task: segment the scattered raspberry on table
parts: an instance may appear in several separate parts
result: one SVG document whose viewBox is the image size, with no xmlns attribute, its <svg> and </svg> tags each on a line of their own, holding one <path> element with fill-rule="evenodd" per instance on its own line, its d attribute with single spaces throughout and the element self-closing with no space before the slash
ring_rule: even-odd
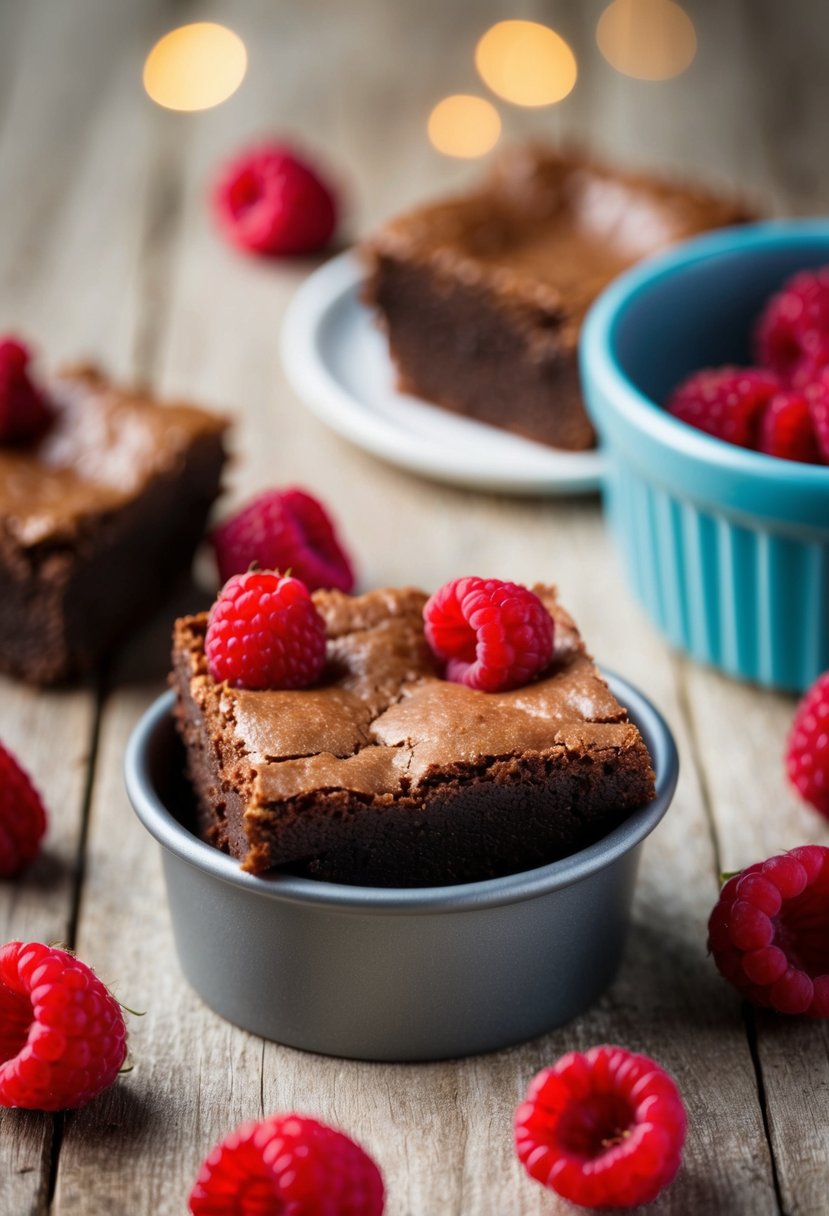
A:
<svg viewBox="0 0 829 1216">
<path fill-rule="evenodd" d="M 254 563 L 262 568 L 288 571 L 305 583 L 310 591 L 333 588 L 348 593 L 353 590 L 355 580 L 352 563 L 338 536 L 331 516 L 321 502 L 303 490 L 293 487 L 282 490 L 276 489 L 263 493 L 215 529 L 211 537 L 222 582 L 249 569 Z"/>
<path fill-rule="evenodd" d="M 515 1140 L 518 1156 L 529 1175 L 566 1199 L 586 1207 L 629 1207 L 652 1201 L 674 1178 L 680 1166 L 687 1123 L 685 1109 L 675 1082 L 654 1060 L 616 1046 L 602 1045 L 583 1053 L 571 1052 L 536 1076 L 515 1116 Z"/>
<path fill-rule="evenodd" d="M 213 207 L 219 226 L 232 243 L 246 251 L 277 256 L 308 254 L 321 249 L 330 241 L 336 226 L 338 209 L 333 191 L 314 168 L 290 147 L 275 143 L 244 151 L 229 162 L 220 173 L 213 194 Z"/>
<path fill-rule="evenodd" d="M 829 818 L 829 671 L 817 679 L 801 700 L 795 713 L 787 744 L 786 765 L 789 778 L 802 797 L 823 815 Z"/>
<path fill-rule="evenodd" d="M 0 878 L 9 878 L 17 875 L 37 857 L 47 825 L 47 815 L 41 798 L 27 774 L 9 751 L 0 744 Z"/>
<path fill-rule="evenodd" d="M 446 679 L 488 692 L 502 691 L 523 686 L 550 664 L 553 651 L 553 621 L 538 596 L 525 587 L 501 580 L 467 577 L 454 580 L 441 587 L 430 597 L 423 610 L 426 639 L 436 656 L 446 661 Z"/>
<path fill-rule="evenodd" d="M 709 948 L 720 973 L 750 1002 L 786 1014 L 807 1014 L 814 1017 L 829 1017 L 829 848 L 810 844 L 752 865 L 726 882 L 709 920 Z"/>
<path fill-rule="evenodd" d="M 51 412 L 44 395 L 31 379 L 28 368 L 31 361 L 31 353 L 28 347 L 14 337 L 0 338 L 0 443 L 25 443 L 40 436 L 48 424 Z"/>
<path fill-rule="evenodd" d="M 78 1107 L 92 1100 L 115 1080 L 125 1060 L 127 1032 L 121 1008 L 91 968 L 66 951 L 37 943 L 12 942 L 0 947 L 0 1105 L 45 1111 L 56 1111 Z"/>
<path fill-rule="evenodd" d="M 310 686 L 321 676 L 326 661 L 326 629 L 305 585 L 297 578 L 285 577 L 274 571 L 252 571 L 242 575 L 235 575 L 225 584 L 209 614 L 205 644 L 209 672 L 214 680 L 227 682 L 235 687 L 249 689 L 295 689 Z"/>
<path fill-rule="evenodd" d="M 283 1216 L 381 1216 L 384 1206 L 384 1187 L 380 1170 L 368 1154 L 348 1136 L 313 1119 L 290 1113 L 243 1125 L 216 1146 L 203 1163 L 189 1199 L 189 1209 L 193 1216 L 265 1216 L 271 1212 Z"/>
</svg>

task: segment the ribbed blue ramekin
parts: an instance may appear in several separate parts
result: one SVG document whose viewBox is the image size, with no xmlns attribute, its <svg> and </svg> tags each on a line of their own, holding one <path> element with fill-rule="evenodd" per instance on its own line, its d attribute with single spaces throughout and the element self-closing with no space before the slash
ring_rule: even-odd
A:
<svg viewBox="0 0 829 1216">
<path fill-rule="evenodd" d="M 673 644 L 729 673 L 769 686 L 799 691 L 829 666 L 829 468 L 776 459 L 719 441 L 672 418 L 661 406 L 672 388 L 690 372 L 708 366 L 749 362 L 752 325 L 768 296 L 797 269 L 829 264 L 829 219 L 780 221 L 725 230 L 697 238 L 637 266 L 614 281 L 591 308 L 581 336 L 581 370 L 585 398 L 608 458 L 604 491 L 607 513 L 635 588 L 650 615 Z"/>
</svg>

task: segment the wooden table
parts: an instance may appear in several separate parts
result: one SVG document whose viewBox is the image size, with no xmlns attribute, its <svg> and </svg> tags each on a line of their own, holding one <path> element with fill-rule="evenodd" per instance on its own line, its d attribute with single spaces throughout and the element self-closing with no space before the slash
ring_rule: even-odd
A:
<svg viewBox="0 0 829 1216">
<path fill-rule="evenodd" d="M 364 1064 L 304 1055 L 240 1032 L 208 1011 L 182 980 L 173 950 L 157 851 L 127 806 L 121 774 L 125 741 L 140 712 L 163 687 L 170 618 L 199 594 L 183 595 L 121 654 L 106 678 L 72 690 L 43 693 L 2 682 L 0 738 L 18 752 L 46 794 L 52 822 L 45 855 L 23 879 L 0 890 L 1 939 L 60 940 L 78 951 L 142 1018 L 130 1018 L 133 1071 L 87 1109 L 62 1117 L 5 1111 L 0 1118 L 0 1211 L 11 1216 L 181 1213 L 199 1162 L 212 1144 L 241 1120 L 296 1108 L 341 1125 L 370 1148 L 386 1173 L 389 1216 L 533 1216 L 571 1210 L 524 1177 L 511 1148 L 511 1113 L 534 1072 L 567 1050 L 610 1040 L 652 1054 L 675 1074 L 688 1104 L 691 1127 L 682 1175 L 651 1210 L 662 1214 L 820 1214 L 829 1210 L 829 1034 L 825 1025 L 776 1019 L 741 1006 L 705 954 L 705 926 L 721 873 L 805 841 L 829 842 L 820 820 L 788 791 L 780 759 L 793 701 L 728 681 L 671 653 L 629 597 L 606 539 L 597 501 L 513 500 L 455 491 L 398 473 L 334 438 L 301 408 L 284 383 L 276 344 L 283 309 L 310 266 L 244 260 L 217 239 L 207 216 L 206 188 L 217 162 L 247 139 L 272 129 L 299 135 L 338 168 L 350 206 L 349 238 L 395 210 L 471 178 L 479 168 L 443 159 L 426 143 L 424 120 L 444 93 L 477 89 L 470 56 L 477 34 L 512 8 L 492 0 L 420 1 L 250 0 L 246 4 L 7 0 L 0 7 L 0 327 L 31 335 L 50 362 L 92 354 L 123 376 L 237 412 L 238 425 L 228 507 L 261 487 L 295 481 L 322 490 L 359 555 L 363 585 L 438 584 L 465 571 L 557 583 L 599 658 L 643 687 L 664 711 L 676 732 L 684 769 L 674 808 L 647 845 L 626 961 L 614 987 L 591 1013 L 538 1041 L 488 1057 L 418 1067 Z M 672 83 L 648 86 L 616 75 L 592 49 L 599 3 L 522 6 L 521 15 L 547 15 L 575 46 L 582 70 L 574 95 L 553 110 L 529 114 L 502 106 L 507 134 L 575 134 L 624 160 L 682 168 L 740 183 L 779 211 L 820 211 L 829 183 L 826 17 L 819 2 L 785 6 L 769 0 L 694 3 L 701 48 L 693 69 Z M 141 61 L 155 38 L 178 23 L 223 18 L 243 35 L 252 54 L 248 79 L 231 102 L 202 115 L 174 115 L 152 106 L 140 88 Z"/>
</svg>

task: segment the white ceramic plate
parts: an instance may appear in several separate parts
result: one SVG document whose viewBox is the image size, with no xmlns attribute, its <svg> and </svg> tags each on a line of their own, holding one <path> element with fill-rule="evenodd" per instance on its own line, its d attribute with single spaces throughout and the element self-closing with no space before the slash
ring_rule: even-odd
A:
<svg viewBox="0 0 829 1216">
<path fill-rule="evenodd" d="M 295 392 L 320 419 L 345 438 L 377 456 L 419 474 L 456 485 L 504 493 L 559 495 L 592 492 L 599 487 L 604 457 L 597 451 L 570 453 L 554 450 L 459 416 L 397 391 L 386 342 L 358 295 L 364 270 L 354 252 L 348 252 L 323 265 L 304 282 L 289 305 L 282 331 L 282 356 L 286 374 Z"/>
</svg>

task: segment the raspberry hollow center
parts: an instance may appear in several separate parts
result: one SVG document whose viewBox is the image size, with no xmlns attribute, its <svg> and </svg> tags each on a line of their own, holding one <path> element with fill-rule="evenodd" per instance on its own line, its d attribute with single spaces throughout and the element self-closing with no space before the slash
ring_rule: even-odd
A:
<svg viewBox="0 0 829 1216">
<path fill-rule="evenodd" d="M 10 991 L 9 989 L 0 987 L 0 1064 L 4 1064 L 16 1057 L 27 1043 L 30 1029 L 34 1018 L 33 1006 L 28 996 Z"/>
<path fill-rule="evenodd" d="M 252 1167 L 261 1170 L 260 1175 L 241 1179 L 236 1196 L 239 1212 L 261 1213 L 265 1216 L 281 1216 L 285 1208 L 276 1192 L 276 1179 L 270 1171 L 266 1172 L 260 1158 L 259 1162 L 251 1163 Z"/>
<path fill-rule="evenodd" d="M 629 1138 L 635 1122 L 635 1114 L 629 1103 L 622 1097 L 616 1094 L 594 1094 L 577 1103 L 573 1103 L 562 1115 L 557 1128 L 557 1137 L 562 1147 L 573 1155 L 589 1159 L 598 1157 L 613 1148 L 623 1143 Z"/>
<path fill-rule="evenodd" d="M 782 948 L 791 963 L 803 971 L 813 979 L 829 974 L 829 935 L 826 928 L 826 910 L 829 893 L 829 882 L 820 881 L 805 889 L 800 895 L 785 901 L 776 919 L 775 944 Z"/>
</svg>

